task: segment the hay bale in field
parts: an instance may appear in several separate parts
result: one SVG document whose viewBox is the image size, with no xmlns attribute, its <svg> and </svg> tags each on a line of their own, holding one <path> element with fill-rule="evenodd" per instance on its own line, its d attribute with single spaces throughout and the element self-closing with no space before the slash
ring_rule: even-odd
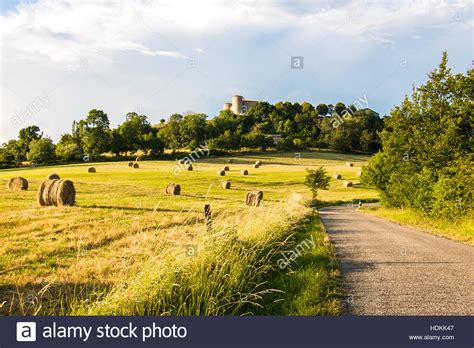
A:
<svg viewBox="0 0 474 348">
<path fill-rule="evenodd" d="M 134 163 L 133 166 L 134 169 L 138 169 L 139 168 L 139 164 L 138 163 Z"/>
<path fill-rule="evenodd" d="M 133 162 L 129 162 L 128 165 L 128 167 L 133 167 L 134 162 L 133 164 Z"/>
<path fill-rule="evenodd" d="M 51 188 L 53 183 L 56 180 L 45 180 L 47 181 L 43 181 L 39 188 L 38 195 L 38 203 L 42 206 L 46 206 L 51 205 L 49 200 Z"/>
<path fill-rule="evenodd" d="M 89 167 L 88 169 L 88 173 L 96 173 L 96 168 L 94 167 Z"/>
<path fill-rule="evenodd" d="M 230 159 L 226 162 L 229 164 L 233 164 L 235 162 L 231 159 Z"/>
<path fill-rule="evenodd" d="M 341 179 L 342 178 L 341 174 L 335 173 L 333 176 L 334 179 L 337 180 Z"/>
<path fill-rule="evenodd" d="M 347 188 L 348 187 L 353 187 L 353 183 L 352 182 L 347 180 L 348 181 L 344 181 L 343 186 Z"/>
<path fill-rule="evenodd" d="M 253 166 L 253 168 L 254 168 L 258 169 L 260 166 L 260 164 L 259 166 L 256 162 Z"/>
<path fill-rule="evenodd" d="M 61 206 L 67 205 L 72 206 L 75 204 L 75 199 L 76 193 L 74 185 L 72 181 L 68 180 L 59 180 L 56 199 L 56 205 Z"/>
<path fill-rule="evenodd" d="M 261 202 L 263 199 L 263 192 L 261 191 L 253 191 L 247 193 L 245 199 L 245 205 L 248 206 L 253 206 L 257 207 L 260 206 Z"/>
<path fill-rule="evenodd" d="M 229 166 L 224 166 L 223 169 L 225 171 L 229 171 L 230 170 Z"/>
<path fill-rule="evenodd" d="M 9 180 L 7 187 L 11 190 L 27 190 L 28 188 L 28 180 L 22 177 L 14 177 Z"/>
<path fill-rule="evenodd" d="M 46 177 L 46 180 L 60 179 L 59 175 L 58 175 L 54 173 L 51 174 Z"/>
<path fill-rule="evenodd" d="M 66 206 L 64 205 L 73 206 L 75 203 L 75 199 L 76 193 L 74 185 L 72 181 L 68 180 L 63 180 L 53 179 L 44 181 L 40 186 L 38 193 L 38 203 L 42 206 Z"/>
<path fill-rule="evenodd" d="M 218 170 L 218 175 L 221 176 L 225 176 L 225 170 L 220 170 L 219 172 Z"/>
<path fill-rule="evenodd" d="M 170 183 L 166 186 L 165 190 L 165 194 L 172 195 L 180 195 L 181 189 L 180 185 L 178 184 Z"/>
<path fill-rule="evenodd" d="M 222 181 L 221 184 L 221 188 L 226 189 L 230 189 L 231 187 L 231 182 L 229 181 Z"/>
<path fill-rule="evenodd" d="M 243 175 L 248 175 L 248 171 L 246 170 L 242 170 L 241 173 Z"/>
<path fill-rule="evenodd" d="M 346 165 L 349 167 L 353 167 L 353 163 L 351 162 L 346 162 Z"/>
<path fill-rule="evenodd" d="M 193 171 L 193 167 L 191 163 L 190 165 L 189 162 L 186 166 L 186 170 L 189 171 Z"/>
</svg>

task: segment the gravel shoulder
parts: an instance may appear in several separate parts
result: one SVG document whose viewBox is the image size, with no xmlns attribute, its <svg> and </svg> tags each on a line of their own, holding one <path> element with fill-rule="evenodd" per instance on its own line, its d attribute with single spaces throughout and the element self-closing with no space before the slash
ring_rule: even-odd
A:
<svg viewBox="0 0 474 348">
<path fill-rule="evenodd" d="M 433 235 L 359 212 L 354 208 L 343 206 L 323 208 L 319 210 L 322 221 L 335 246 L 341 269 L 346 295 L 347 313 L 359 315 L 474 315 L 474 247 Z"/>
</svg>

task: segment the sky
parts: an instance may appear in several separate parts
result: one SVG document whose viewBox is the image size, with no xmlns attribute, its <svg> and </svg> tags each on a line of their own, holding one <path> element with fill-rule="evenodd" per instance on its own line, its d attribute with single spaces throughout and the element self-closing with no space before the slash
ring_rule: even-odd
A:
<svg viewBox="0 0 474 348">
<path fill-rule="evenodd" d="M 151 123 L 156 123 L 174 113 L 200 112 L 213 118 L 236 93 L 248 99 L 272 102 L 284 101 L 334 104 L 340 100 L 348 104 L 367 99 L 369 107 L 385 116 L 413 87 L 426 81 L 428 73 L 439 64 L 443 49 L 448 51 L 450 65 L 454 72 L 465 72 L 472 66 L 474 57 L 473 38 L 473 2 L 469 0 L 450 1 L 436 0 L 349 0 L 345 1 L 279 0 L 189 0 L 40 0 L 34 1 L 0 0 L 0 114 L 0 143 L 15 138 L 21 128 L 35 124 L 54 140 L 71 130 L 72 121 L 85 118 L 90 108 L 102 109 L 107 113 L 113 127 L 124 121 L 126 113 L 134 111 L 148 116 Z M 303 57 L 301 69 L 291 68 L 292 57 Z"/>
</svg>

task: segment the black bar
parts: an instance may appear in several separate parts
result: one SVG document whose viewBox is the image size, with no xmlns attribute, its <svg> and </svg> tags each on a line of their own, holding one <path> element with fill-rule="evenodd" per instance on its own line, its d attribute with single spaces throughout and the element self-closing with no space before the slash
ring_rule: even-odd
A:
<svg viewBox="0 0 474 348">
<path fill-rule="evenodd" d="M 21 347 L 65 347 L 69 348 L 80 347 L 138 347 L 142 346 L 169 347 L 353 347 L 418 347 L 422 348 L 445 347 L 473 348 L 473 317 L 404 317 L 344 316 L 342 317 L 0 317 L 0 348 Z M 36 322 L 36 342 L 17 342 L 17 322 Z M 62 338 L 46 338 L 42 335 L 48 335 L 52 326 L 56 324 L 56 335 L 62 334 L 59 327 L 86 327 L 90 332 L 88 337 L 86 331 L 69 329 L 71 337 L 75 331 L 76 337 Z M 106 331 L 106 324 L 110 327 L 125 327 L 122 333 L 128 337 L 129 326 L 136 327 L 134 332 L 137 337 L 125 338 L 97 338 L 100 332 L 116 335 L 119 329 Z M 152 333 L 153 324 L 162 330 L 159 338 L 160 330 L 155 329 L 155 338 L 146 336 Z M 28 336 L 29 332 L 22 323 L 19 332 Z M 426 337 L 422 340 L 410 340 L 409 335 Z M 440 336 L 440 342 L 429 338 L 425 335 Z M 172 335 L 168 339 L 162 336 Z"/>
</svg>

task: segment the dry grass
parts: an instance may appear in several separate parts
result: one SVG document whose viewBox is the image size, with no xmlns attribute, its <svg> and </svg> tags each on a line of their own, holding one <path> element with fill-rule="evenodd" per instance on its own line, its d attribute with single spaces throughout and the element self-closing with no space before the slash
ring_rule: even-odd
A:
<svg viewBox="0 0 474 348">
<path fill-rule="evenodd" d="M 304 209 L 294 209 L 299 214 L 290 219 L 277 209 L 296 193 L 308 198 L 310 194 L 302 184 L 306 169 L 324 165 L 330 174 L 337 172 L 354 182 L 354 189 L 344 189 L 341 182 L 331 182 L 330 191 L 320 191 L 321 200 L 351 200 L 377 197 L 376 191 L 358 186 L 357 171 L 367 158 L 326 153 L 301 153 L 301 159 L 295 159 L 293 154 L 257 154 L 266 163 L 258 172 L 243 176 L 239 172 L 255 162 L 257 156 L 233 157 L 233 167 L 226 174 L 232 182 L 232 190 L 221 190 L 219 177 L 214 174 L 230 159 L 209 158 L 200 160 L 194 172 L 182 171 L 177 176 L 173 172 L 174 161 L 142 161 L 140 171 L 130 172 L 126 162 L 94 163 L 98 173 L 92 176 L 86 172 L 91 164 L 59 166 L 52 168 L 42 168 L 0 171 L 0 178 L 5 184 L 0 186 L 0 237 L 2 241 L 0 248 L 0 303 L 4 302 L 0 310 L 1 314 L 67 314 L 74 310 L 89 310 L 89 304 L 99 299 L 112 299 L 133 275 L 147 277 L 144 272 L 154 272 L 150 259 L 167 264 L 172 260 L 177 260 L 175 266 L 198 264 L 212 255 L 213 242 L 222 234 L 226 239 L 235 236 L 244 243 L 249 238 L 269 239 L 269 246 L 282 237 L 289 222 L 293 223 L 304 215 Z M 52 170 L 59 175 L 73 180 L 77 194 L 75 207 L 39 207 L 36 202 L 37 189 L 43 180 Z M 261 189 L 265 196 L 265 207 L 256 209 L 243 206 L 245 192 Z M 9 178 L 20 175 L 28 179 L 32 189 L 28 191 L 10 191 L 5 187 Z M 208 236 L 202 212 L 205 203 L 211 203 L 214 236 Z M 179 196 L 166 196 L 163 191 L 167 184 L 174 181 L 182 183 L 183 194 Z M 250 215 L 258 213 L 277 218 L 264 229 L 252 228 L 262 217 Z M 196 258 L 186 256 L 197 244 L 200 257 Z M 237 248 L 227 261 L 232 263 L 233 257 L 243 250 Z M 349 160 L 355 163 L 354 168 L 347 168 L 344 163 Z M 245 278 L 233 278 L 239 279 L 241 286 L 245 285 Z M 215 308 L 208 307 L 208 313 L 215 313 Z M 249 278 L 247 287 L 254 283 Z"/>
</svg>

